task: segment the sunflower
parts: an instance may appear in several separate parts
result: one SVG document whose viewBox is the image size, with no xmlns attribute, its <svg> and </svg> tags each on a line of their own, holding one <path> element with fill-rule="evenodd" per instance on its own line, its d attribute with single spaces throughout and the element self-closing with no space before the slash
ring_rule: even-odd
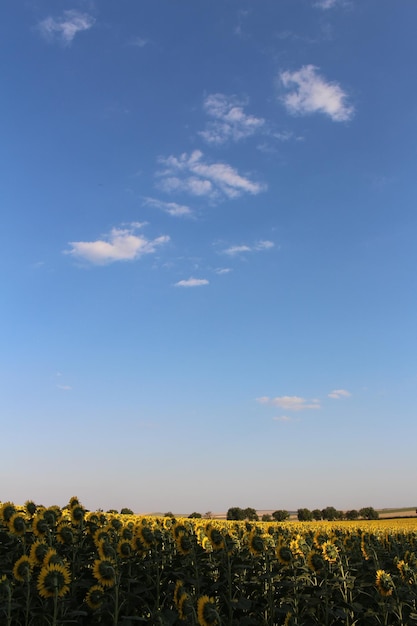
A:
<svg viewBox="0 0 417 626">
<path fill-rule="evenodd" d="M 99 558 L 103 560 L 107 559 L 114 560 L 116 559 L 116 550 L 110 542 L 104 540 L 100 540 L 96 545 Z"/>
<path fill-rule="evenodd" d="M 198 624 L 201 626 L 215 626 L 218 622 L 218 615 L 214 599 L 204 595 L 199 598 L 197 602 L 197 614 Z"/>
<path fill-rule="evenodd" d="M 281 539 L 278 544 L 276 548 L 276 556 L 279 562 L 283 565 L 288 565 L 291 563 L 293 556 L 291 551 L 289 547 L 283 543 L 282 539 Z"/>
<path fill-rule="evenodd" d="M 178 608 L 178 604 L 179 598 L 183 592 L 183 584 L 184 584 L 182 580 L 177 580 L 174 589 L 173 600 L 174 598 L 174 603 Z"/>
<path fill-rule="evenodd" d="M 131 556 L 132 552 L 132 545 L 131 541 L 126 540 L 122 540 L 118 542 L 117 547 L 117 552 L 119 556 L 123 559 L 129 558 Z"/>
<path fill-rule="evenodd" d="M 110 536 L 107 530 L 103 528 L 98 528 L 94 533 L 93 535 L 93 539 L 96 544 L 100 541 L 104 540 L 105 541 L 110 541 Z"/>
<path fill-rule="evenodd" d="M 44 541 L 38 540 L 32 544 L 29 557 L 33 567 L 42 565 L 45 556 L 48 551 L 48 546 Z"/>
<path fill-rule="evenodd" d="M 192 547 L 192 543 L 190 538 L 189 535 L 184 532 L 181 532 L 176 538 L 176 545 L 178 553 L 182 555 L 183 556 L 190 554 Z"/>
<path fill-rule="evenodd" d="M 394 584 L 390 574 L 383 570 L 378 570 L 376 573 L 376 577 L 375 584 L 380 595 L 385 597 L 393 595 Z"/>
<path fill-rule="evenodd" d="M 146 525 L 136 526 L 136 535 L 138 536 L 145 548 L 150 548 L 154 544 L 155 540 L 153 531 Z"/>
<path fill-rule="evenodd" d="M 323 569 L 324 565 L 324 561 L 322 555 L 316 551 L 315 550 L 311 550 L 307 556 L 307 564 L 310 570 L 317 573 L 318 572 Z"/>
<path fill-rule="evenodd" d="M 121 535 L 122 539 L 129 541 L 131 541 L 133 538 L 134 537 L 134 533 L 131 527 L 129 526 L 124 526 L 121 532 Z"/>
<path fill-rule="evenodd" d="M 32 521 L 32 529 L 34 534 L 38 537 L 43 537 L 48 533 L 49 529 L 48 523 L 44 516 L 43 517 L 43 512 L 37 512 Z"/>
<path fill-rule="evenodd" d="M 54 597 L 55 595 L 59 598 L 63 597 L 69 591 L 70 575 L 68 568 L 65 565 L 57 563 L 53 563 L 41 568 L 37 583 L 37 588 L 40 596 L 44 598 Z"/>
<path fill-rule="evenodd" d="M 33 517 L 37 509 L 37 506 L 33 501 L 29 500 L 27 501 L 26 501 L 24 506 L 29 516 Z"/>
<path fill-rule="evenodd" d="M 61 557 L 54 548 L 49 548 L 45 554 L 42 565 L 45 567 L 46 566 L 52 564 L 63 564 L 63 560 Z"/>
<path fill-rule="evenodd" d="M 72 496 L 69 501 L 69 505 L 68 505 L 71 510 L 74 506 L 80 506 L 80 502 L 78 498 L 76 496 Z"/>
<path fill-rule="evenodd" d="M 397 569 L 399 570 L 402 580 L 407 584 L 411 585 L 414 583 L 415 575 L 413 571 L 413 570 L 408 563 L 403 560 L 397 562 Z"/>
<path fill-rule="evenodd" d="M 264 542 L 262 537 L 254 529 L 249 533 L 248 540 L 248 545 L 250 553 L 254 556 L 258 556 L 264 552 L 265 548 Z"/>
<path fill-rule="evenodd" d="M 64 521 L 59 523 L 57 527 L 56 534 L 56 538 L 59 543 L 67 545 L 72 545 L 74 538 L 73 532 L 68 522 Z"/>
<path fill-rule="evenodd" d="M 211 524 L 207 524 L 206 531 L 214 550 L 218 551 L 224 548 L 224 539 L 219 529 Z"/>
<path fill-rule="evenodd" d="M 179 598 L 178 602 L 177 607 L 179 618 L 181 621 L 185 621 L 187 616 L 186 613 L 186 609 L 185 604 L 189 598 L 188 594 L 184 591 Z"/>
<path fill-rule="evenodd" d="M 94 561 L 93 570 L 93 574 L 99 583 L 104 587 L 112 587 L 115 583 L 116 579 L 115 562 L 109 559 L 98 559 Z"/>
<path fill-rule="evenodd" d="M 86 594 L 85 601 L 87 605 L 91 610 L 95 610 L 99 608 L 103 602 L 105 597 L 105 589 L 100 585 L 93 585 Z"/>
<path fill-rule="evenodd" d="M 322 548 L 322 554 L 324 559 L 329 562 L 332 563 L 336 562 L 337 559 L 339 555 L 339 553 L 338 549 L 336 545 L 330 541 L 327 541 L 323 543 Z"/>
<path fill-rule="evenodd" d="M 20 582 L 28 582 L 31 576 L 32 565 L 29 556 L 24 555 L 18 559 L 15 563 L 13 567 L 13 575 L 16 580 Z"/>
<path fill-rule="evenodd" d="M 16 512 L 10 518 L 8 523 L 9 531 L 13 534 L 19 536 L 23 536 L 26 531 L 26 519 L 24 514 Z"/>
<path fill-rule="evenodd" d="M 73 525 L 77 526 L 81 525 L 84 520 L 85 513 L 85 509 L 80 505 L 78 504 L 73 505 L 70 510 L 71 520 L 73 524 Z"/>
<path fill-rule="evenodd" d="M 5 502 L 7 503 L 3 503 L 0 507 L 0 519 L 1 519 L 6 523 L 8 523 L 13 515 L 16 513 L 16 509 L 15 505 L 11 502 Z"/>
</svg>

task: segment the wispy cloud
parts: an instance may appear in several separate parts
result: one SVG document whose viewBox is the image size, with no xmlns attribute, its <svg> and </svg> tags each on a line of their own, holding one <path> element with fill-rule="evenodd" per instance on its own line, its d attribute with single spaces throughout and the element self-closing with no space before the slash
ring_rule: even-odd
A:
<svg viewBox="0 0 417 626">
<path fill-rule="evenodd" d="M 149 197 L 144 197 L 144 203 L 145 205 L 154 207 L 163 211 L 174 217 L 187 217 L 191 216 L 193 212 L 188 206 L 179 204 L 174 202 L 167 202 L 161 201 L 157 199 Z"/>
<path fill-rule="evenodd" d="M 267 250 L 273 248 L 275 244 L 273 242 L 266 240 L 261 240 L 256 243 L 252 245 L 247 245 L 247 244 L 231 246 L 223 251 L 226 254 L 233 256 L 238 255 L 243 253 L 261 251 Z"/>
<path fill-rule="evenodd" d="M 305 65 L 300 70 L 293 72 L 285 71 L 280 74 L 280 78 L 284 88 L 290 90 L 282 98 L 284 105 L 291 114 L 305 115 L 320 112 L 329 116 L 332 120 L 337 122 L 346 121 L 352 118 L 354 114 L 354 107 L 347 104 L 347 95 L 337 83 L 326 82 L 324 78 L 317 72 L 318 68 L 312 65 Z"/>
<path fill-rule="evenodd" d="M 207 124 L 206 130 L 199 132 L 200 136 L 206 141 L 211 144 L 223 144 L 229 141 L 238 141 L 249 137 L 257 132 L 265 124 L 265 120 L 245 113 L 243 107 L 245 103 L 234 96 L 227 96 L 224 94 L 217 93 L 206 96 L 203 106 L 205 111 L 213 120 Z"/>
<path fill-rule="evenodd" d="M 207 279 L 199 279 L 191 277 L 189 279 L 185 279 L 181 280 L 176 283 L 175 284 L 176 287 L 183 287 L 187 288 L 196 287 L 207 285 L 210 283 Z"/>
<path fill-rule="evenodd" d="M 157 173 L 162 189 L 167 192 L 185 192 L 197 196 L 204 196 L 213 199 L 238 197 L 245 193 L 255 195 L 265 190 L 266 186 L 238 173 L 236 169 L 226 163 L 219 162 L 215 163 L 205 162 L 203 152 L 196 150 L 189 155 L 183 152 L 179 157 L 171 156 L 159 159 L 160 163 L 166 167 Z"/>
<path fill-rule="evenodd" d="M 64 391 L 68 391 L 72 390 L 72 387 L 68 385 L 65 385 L 57 384 L 56 387 L 61 390 Z"/>
<path fill-rule="evenodd" d="M 335 7 L 335 6 L 345 4 L 345 0 L 317 0 L 314 5 L 316 7 L 326 10 Z"/>
<path fill-rule="evenodd" d="M 55 18 L 50 16 L 41 21 L 38 25 L 38 27 L 43 36 L 51 40 L 59 40 L 66 45 L 70 44 L 78 33 L 89 29 L 95 24 L 95 18 L 88 14 L 80 12 L 76 10 L 66 10 L 61 17 Z"/>
<path fill-rule="evenodd" d="M 279 407 L 285 410 L 296 411 L 304 410 L 309 409 L 320 409 L 321 407 L 319 400 L 315 399 L 311 400 L 296 396 L 283 396 L 272 398 L 265 396 L 263 397 L 257 398 L 257 401 L 262 404 Z"/>
<path fill-rule="evenodd" d="M 281 416 L 277 416 L 272 419 L 275 421 L 285 422 L 294 421 L 294 420 L 295 419 L 288 416 L 284 415 Z"/>
<path fill-rule="evenodd" d="M 342 389 L 336 389 L 338 390 L 334 390 L 328 394 L 328 397 L 333 399 L 337 399 L 346 398 L 351 396 L 351 394 L 349 391 Z"/>
<path fill-rule="evenodd" d="M 142 48 L 146 46 L 149 42 L 149 40 L 141 37 L 137 36 L 129 42 L 129 44 L 130 46 Z"/>
<path fill-rule="evenodd" d="M 215 271 L 215 273 L 219 275 L 223 275 L 231 272 L 233 270 L 230 268 L 217 268 Z"/>
<path fill-rule="evenodd" d="M 142 235 L 136 234 L 137 230 L 144 225 L 136 222 L 125 228 L 113 228 L 104 238 L 93 241 L 86 241 L 70 242 L 71 249 L 64 252 L 78 259 L 82 259 L 96 265 L 103 265 L 118 261 L 132 261 L 137 259 L 144 255 L 155 253 L 160 246 L 168 242 L 170 238 L 166 235 L 161 236 L 151 240 Z"/>
</svg>

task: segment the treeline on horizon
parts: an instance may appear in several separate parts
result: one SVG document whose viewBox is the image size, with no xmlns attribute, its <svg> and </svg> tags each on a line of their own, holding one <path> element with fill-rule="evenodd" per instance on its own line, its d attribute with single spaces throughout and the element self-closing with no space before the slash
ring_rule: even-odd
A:
<svg viewBox="0 0 417 626">
<path fill-rule="evenodd" d="M 317 509 L 299 508 L 296 513 L 298 521 L 319 521 L 324 520 L 328 521 L 349 520 L 353 521 L 359 519 L 375 520 L 379 518 L 379 513 L 372 507 L 364 507 L 358 510 L 354 509 L 345 511 L 339 510 L 332 506 L 328 506 L 323 509 Z M 259 517 L 256 510 L 250 507 L 243 509 L 239 507 L 230 507 L 227 512 L 227 520 L 240 520 L 259 521 Z M 260 521 L 285 521 L 290 519 L 290 512 L 283 509 L 274 511 L 272 514 L 263 514 Z"/>
</svg>

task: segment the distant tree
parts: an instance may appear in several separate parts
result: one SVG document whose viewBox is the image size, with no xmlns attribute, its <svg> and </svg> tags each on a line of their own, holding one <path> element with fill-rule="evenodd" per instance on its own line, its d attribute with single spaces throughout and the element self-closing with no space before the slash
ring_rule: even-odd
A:
<svg viewBox="0 0 417 626">
<path fill-rule="evenodd" d="M 253 508 L 249 507 L 245 509 L 244 508 L 245 519 L 246 519 L 250 521 L 258 521 L 259 519 L 258 515 L 255 509 Z"/>
<path fill-rule="evenodd" d="M 374 520 L 379 518 L 379 513 L 372 507 L 364 507 L 359 510 L 359 514 L 362 518 L 370 520 Z"/>
<path fill-rule="evenodd" d="M 266 522 L 271 522 L 272 520 L 272 518 L 270 514 L 263 514 L 261 520 L 261 521 Z"/>
<path fill-rule="evenodd" d="M 129 508 L 122 508 L 120 512 L 120 514 L 125 515 L 134 515 L 133 511 Z"/>
<path fill-rule="evenodd" d="M 202 518 L 202 515 L 201 514 L 197 512 L 195 512 L 191 513 L 188 517 L 189 518 Z"/>
<path fill-rule="evenodd" d="M 299 521 L 312 521 L 313 518 L 312 513 L 309 509 L 305 508 L 301 508 L 297 510 L 297 517 Z"/>
<path fill-rule="evenodd" d="M 322 519 L 330 521 L 334 521 L 337 517 L 337 511 L 335 507 L 330 506 L 325 508 L 321 511 L 322 515 Z"/>
<path fill-rule="evenodd" d="M 314 509 L 312 512 L 312 516 L 314 520 L 318 521 L 322 520 L 322 514 L 321 510 L 317 509 Z"/>
<path fill-rule="evenodd" d="M 227 514 L 227 520 L 235 520 L 240 521 L 245 519 L 245 511 L 239 507 L 232 507 L 228 509 Z"/>
<path fill-rule="evenodd" d="M 110 509 L 106 512 L 109 514 L 118 514 L 118 511 L 115 509 Z"/>
<path fill-rule="evenodd" d="M 211 519 L 213 517 L 213 513 L 211 511 L 207 511 L 204 515 L 205 518 L 207 519 Z"/>
<path fill-rule="evenodd" d="M 175 517 L 173 513 L 170 511 L 166 512 L 164 515 L 164 517 L 168 517 L 173 518 Z"/>
<path fill-rule="evenodd" d="M 346 510 L 345 516 L 347 520 L 354 520 L 358 519 L 359 515 L 359 512 L 356 510 L 348 510 L 347 512 Z"/>
<path fill-rule="evenodd" d="M 276 522 L 281 522 L 289 519 L 290 515 L 288 511 L 286 510 L 277 510 L 272 513 L 272 516 Z"/>
</svg>

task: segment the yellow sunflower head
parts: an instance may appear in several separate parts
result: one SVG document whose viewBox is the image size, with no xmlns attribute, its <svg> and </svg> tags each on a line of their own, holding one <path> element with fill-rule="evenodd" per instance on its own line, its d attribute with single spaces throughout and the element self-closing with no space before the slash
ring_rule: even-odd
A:
<svg viewBox="0 0 417 626">
<path fill-rule="evenodd" d="M 40 596 L 44 598 L 55 597 L 61 598 L 69 591 L 70 575 L 68 568 L 65 565 L 57 563 L 52 563 L 42 568 L 39 574 L 37 584 L 37 588 Z"/>
<path fill-rule="evenodd" d="M 21 536 L 25 535 L 26 529 L 26 518 L 23 513 L 15 512 L 10 518 L 8 524 L 9 530 L 13 535 Z"/>
<path fill-rule="evenodd" d="M 25 555 L 21 556 L 16 562 L 13 567 L 13 575 L 16 580 L 20 582 L 27 582 L 30 580 L 32 571 L 32 565 L 29 557 Z"/>
<path fill-rule="evenodd" d="M 104 540 L 100 540 L 96 545 L 98 554 L 100 559 L 104 560 L 105 559 L 115 560 L 117 552 L 114 546 L 109 542 Z"/>
<path fill-rule="evenodd" d="M 256 557 L 262 554 L 265 550 L 265 545 L 262 536 L 253 529 L 248 536 L 248 547 L 251 554 Z"/>
<path fill-rule="evenodd" d="M 72 545 L 74 540 L 74 536 L 73 531 L 70 526 L 69 522 L 63 521 L 58 524 L 56 532 L 56 538 L 59 543 L 66 545 Z"/>
<path fill-rule="evenodd" d="M 49 531 L 49 527 L 48 523 L 43 514 L 43 512 L 37 512 L 32 521 L 32 529 L 34 534 L 38 537 L 43 537 L 47 535 Z"/>
<path fill-rule="evenodd" d="M 93 574 L 97 581 L 104 587 L 111 587 L 115 585 L 116 578 L 115 561 L 108 559 L 98 559 L 94 561 L 93 570 Z"/>
<path fill-rule="evenodd" d="M 327 541 L 323 543 L 322 548 L 322 554 L 324 559 L 330 563 L 334 563 L 338 559 L 339 553 L 339 551 L 336 545 L 330 541 Z"/>
<path fill-rule="evenodd" d="M 93 585 L 86 594 L 85 601 L 87 605 L 91 610 L 95 610 L 100 608 L 105 598 L 105 589 L 100 585 Z"/>
<path fill-rule="evenodd" d="M 71 520 L 73 525 L 78 526 L 82 524 L 84 520 L 85 514 L 85 510 L 82 506 L 78 504 L 74 504 L 74 506 L 72 506 L 70 510 Z"/>
<path fill-rule="evenodd" d="M 375 584 L 380 595 L 386 597 L 391 596 L 395 587 L 392 579 L 390 574 L 384 570 L 381 569 L 376 572 L 376 577 Z"/>
<path fill-rule="evenodd" d="M 189 599 L 189 597 L 187 593 L 183 591 L 179 598 L 177 605 L 178 614 L 181 621 L 185 621 L 187 618 L 188 611 L 186 610 L 190 607 L 187 606 Z"/>
<path fill-rule="evenodd" d="M 324 565 L 324 560 L 321 554 L 314 550 L 310 551 L 307 557 L 307 563 L 310 570 L 317 573 L 321 571 L 323 569 Z"/>
<path fill-rule="evenodd" d="M 176 546 L 178 553 L 185 556 L 191 553 L 192 547 L 192 542 L 189 535 L 184 532 L 180 532 L 176 537 L 175 542 L 176 540 Z"/>
<path fill-rule="evenodd" d="M 37 509 L 37 505 L 32 501 L 31 500 L 27 500 L 24 506 L 26 511 L 30 517 L 33 517 Z"/>
<path fill-rule="evenodd" d="M 43 560 L 43 566 L 46 566 L 50 564 L 63 564 L 63 560 L 62 558 L 57 552 L 54 548 L 49 548 L 46 553 Z"/>
<path fill-rule="evenodd" d="M 11 502 L 4 502 L 0 507 L 0 520 L 2 520 L 7 524 L 10 520 L 12 516 L 16 513 L 16 509 L 15 505 Z"/>
<path fill-rule="evenodd" d="M 120 558 L 125 559 L 129 558 L 132 554 L 132 545 L 131 541 L 121 539 L 117 544 L 117 554 L 118 554 Z"/>
<path fill-rule="evenodd" d="M 276 548 L 276 555 L 277 559 L 282 565 L 286 566 L 290 564 L 292 562 L 293 556 L 291 551 L 290 548 L 281 541 L 280 540 Z"/>
<path fill-rule="evenodd" d="M 41 540 L 37 540 L 32 544 L 29 557 L 33 567 L 42 565 L 44 558 L 47 553 L 49 548 L 47 544 Z"/>
<path fill-rule="evenodd" d="M 197 604 L 197 617 L 199 626 L 214 626 L 219 623 L 218 619 L 219 617 L 214 599 L 206 595 L 199 597 Z"/>
</svg>

